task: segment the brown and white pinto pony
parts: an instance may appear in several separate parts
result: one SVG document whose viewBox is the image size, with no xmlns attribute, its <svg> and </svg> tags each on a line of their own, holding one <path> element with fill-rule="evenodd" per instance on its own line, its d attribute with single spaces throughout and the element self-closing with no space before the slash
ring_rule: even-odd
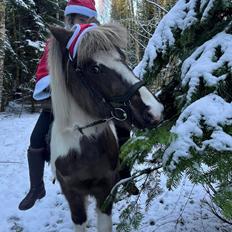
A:
<svg viewBox="0 0 232 232">
<path fill-rule="evenodd" d="M 49 67 L 52 78 L 51 83 L 52 101 L 54 116 L 51 139 L 51 163 L 53 172 L 60 184 L 63 192 L 69 204 L 76 232 L 84 232 L 87 220 L 86 209 L 86 199 L 88 195 L 94 196 L 97 204 L 97 217 L 98 223 L 97 227 L 99 232 L 112 232 L 112 221 L 111 217 L 112 203 L 105 208 L 101 207 L 111 190 L 118 180 L 118 160 L 119 150 L 117 136 L 114 123 L 114 115 L 126 119 L 127 123 L 132 124 L 139 128 L 147 128 L 152 127 L 158 123 L 162 115 L 163 107 L 147 89 L 143 86 L 126 64 L 125 57 L 122 51 L 126 46 L 126 30 L 118 25 L 109 24 L 97 27 L 84 34 L 79 46 L 77 59 L 70 61 L 66 45 L 73 33 L 62 28 L 50 28 L 54 37 L 51 41 L 49 55 Z M 122 117 L 120 112 L 124 113 Z"/>
</svg>

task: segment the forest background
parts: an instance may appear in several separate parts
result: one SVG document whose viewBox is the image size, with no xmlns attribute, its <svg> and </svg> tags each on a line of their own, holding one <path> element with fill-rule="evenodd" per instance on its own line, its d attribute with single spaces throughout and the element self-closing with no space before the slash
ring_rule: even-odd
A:
<svg viewBox="0 0 232 232">
<path fill-rule="evenodd" d="M 201 184 L 210 198 L 209 205 L 214 214 L 227 223 L 232 224 L 232 172 L 231 168 L 232 158 L 232 51 L 232 2 L 228 0 L 158 0 L 119 0 L 105 1 L 98 1 L 100 21 L 105 22 L 111 18 L 127 27 L 129 40 L 127 52 L 129 64 L 139 78 L 143 78 L 150 89 L 154 94 L 159 91 L 158 97 L 165 106 L 164 122 L 157 128 L 149 131 L 135 131 L 132 137 L 122 150 L 121 156 L 132 168 L 142 164 L 143 168 L 133 171 L 132 179 L 139 182 L 141 191 L 147 192 L 147 205 L 152 204 L 152 200 L 160 193 L 159 178 L 161 172 L 168 176 L 167 185 L 170 189 L 177 186 L 183 176 L 187 176 L 195 184 Z M 16 110 L 26 109 L 34 113 L 40 106 L 32 98 L 35 70 L 49 33 L 47 25 L 63 25 L 63 10 L 67 1 L 55 0 L 10 0 L 4 1 L 0 0 L 0 104 L 1 110 Z M 121 229 L 125 231 L 137 227 L 142 218 L 138 204 L 133 201 L 122 214 Z M 124 193 L 121 187 L 118 196 L 119 200 Z"/>
</svg>

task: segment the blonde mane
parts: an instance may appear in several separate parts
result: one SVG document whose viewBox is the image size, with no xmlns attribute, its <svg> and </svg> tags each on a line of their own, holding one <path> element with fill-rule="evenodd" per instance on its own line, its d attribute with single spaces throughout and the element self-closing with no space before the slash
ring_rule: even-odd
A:
<svg viewBox="0 0 232 232">
<path fill-rule="evenodd" d="M 85 33 L 83 37 L 80 42 L 78 49 L 77 62 L 80 63 L 84 62 L 87 59 L 91 57 L 96 53 L 100 51 L 106 52 L 116 48 L 123 49 L 127 48 L 127 32 L 125 28 L 120 25 L 116 24 L 104 24 L 106 25 L 99 26 Z"/>
</svg>

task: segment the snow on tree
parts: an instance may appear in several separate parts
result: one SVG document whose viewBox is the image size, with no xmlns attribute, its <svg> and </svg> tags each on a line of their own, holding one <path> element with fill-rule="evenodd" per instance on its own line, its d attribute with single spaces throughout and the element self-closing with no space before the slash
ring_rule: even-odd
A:
<svg viewBox="0 0 232 232">
<path fill-rule="evenodd" d="M 64 9 L 66 5 L 66 0 L 48 0 L 50 1 L 44 0 L 34 0 L 35 4 L 36 4 L 37 12 L 41 17 L 45 23 L 53 24 L 55 25 L 59 25 L 63 26 L 64 13 Z"/>
<path fill-rule="evenodd" d="M 198 92 L 199 87 L 201 82 L 204 82 L 207 87 L 212 87 L 217 88 L 220 82 L 221 82 L 227 78 L 229 70 L 232 70 L 232 35 L 224 32 L 221 32 L 205 43 L 196 50 L 189 58 L 184 61 L 182 68 L 182 72 L 181 76 L 182 82 L 183 87 L 188 86 L 187 97 L 187 103 L 193 102 L 194 98 L 194 93 Z"/>
<path fill-rule="evenodd" d="M 150 131 L 137 131 L 130 141 L 124 147 L 121 155 L 129 165 L 142 164 L 146 166 L 139 172 L 151 178 L 151 173 L 155 178 L 157 169 L 161 163 L 169 178 L 167 184 L 171 188 L 176 187 L 183 175 L 187 174 L 192 182 L 204 185 L 212 200 L 209 204 L 213 207 L 217 206 L 215 214 L 231 222 L 232 216 L 232 172 L 231 168 L 232 160 L 232 54 L 232 2 L 228 0 L 179 0 L 176 4 L 161 20 L 147 46 L 142 60 L 134 70 L 135 74 L 152 85 L 159 79 L 163 78 L 165 72 L 170 72 L 170 80 L 162 79 L 163 85 L 158 87 L 162 90 L 158 96 L 165 106 L 164 122 L 157 128 Z M 148 188 L 148 202 L 152 201 L 154 188 Z M 140 174 L 135 170 L 135 179 Z"/>
<path fill-rule="evenodd" d="M 171 155 L 172 163 L 178 163 L 179 158 L 188 156 L 191 148 L 201 153 L 206 149 L 211 148 L 220 151 L 232 151 L 232 137 L 228 133 L 224 132 L 223 127 L 232 126 L 232 108 L 231 103 L 227 103 L 224 99 L 215 94 L 210 94 L 210 92 L 217 93 L 220 83 L 226 80 L 232 69 L 232 35 L 222 32 L 221 32 L 198 48 L 194 51 L 192 55 L 183 62 L 181 73 L 182 84 L 183 88 L 187 87 L 186 104 L 188 106 L 181 114 L 176 122 L 176 126 L 172 128 L 172 132 L 178 135 L 176 141 L 172 143 L 165 152 L 164 156 L 164 160 L 169 159 Z M 210 130 L 210 137 L 203 140 L 194 142 L 194 138 L 201 138 L 203 135 L 202 127 Z M 203 91 L 200 87 L 203 82 L 205 87 L 210 89 Z M 205 94 L 209 91 L 209 94 L 199 99 L 198 99 L 201 94 Z"/>
<path fill-rule="evenodd" d="M 146 74 L 146 68 L 150 69 L 155 63 L 159 58 L 159 56 L 164 59 L 167 54 L 174 45 L 177 46 L 177 40 L 180 39 L 182 33 L 186 31 L 188 34 L 188 30 L 195 25 L 197 27 L 200 25 L 204 26 L 205 23 L 211 18 L 214 13 L 219 12 L 224 9 L 221 6 L 218 10 L 217 7 L 221 1 L 211 0 L 184 0 L 176 2 L 176 4 L 169 12 L 160 22 L 148 44 L 143 58 L 139 65 L 136 67 L 134 71 L 137 76 L 142 77 Z"/>
</svg>

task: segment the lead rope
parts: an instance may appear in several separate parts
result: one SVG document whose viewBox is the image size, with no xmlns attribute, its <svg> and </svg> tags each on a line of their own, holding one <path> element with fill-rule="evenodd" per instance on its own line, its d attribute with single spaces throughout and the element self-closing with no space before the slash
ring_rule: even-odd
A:
<svg viewBox="0 0 232 232">
<path fill-rule="evenodd" d="M 82 127 L 76 124 L 75 126 L 74 124 L 74 131 L 79 131 L 83 136 L 84 134 L 83 130 L 84 130 L 91 127 L 101 124 L 106 123 L 114 119 L 118 121 L 123 121 L 127 120 L 127 116 L 128 118 L 126 111 L 122 110 L 124 109 L 118 108 L 114 108 L 115 112 L 111 111 L 111 115 L 113 116 L 107 119 L 101 119 L 93 122 L 84 126 L 82 126 Z M 115 115 L 116 110 L 117 111 L 124 117 L 120 118 Z"/>
<path fill-rule="evenodd" d="M 84 134 L 83 130 L 97 125 L 105 123 L 113 119 L 113 117 L 108 119 L 103 119 L 96 121 L 94 121 L 94 122 L 81 127 L 76 124 L 75 126 L 74 124 L 74 131 L 78 130 L 83 136 Z"/>
</svg>

